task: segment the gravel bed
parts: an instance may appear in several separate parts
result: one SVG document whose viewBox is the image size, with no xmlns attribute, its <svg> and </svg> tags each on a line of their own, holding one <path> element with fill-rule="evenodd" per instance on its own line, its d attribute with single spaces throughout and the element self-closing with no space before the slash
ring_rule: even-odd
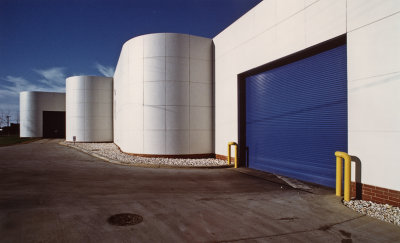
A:
<svg viewBox="0 0 400 243">
<path fill-rule="evenodd" d="M 344 205 L 362 214 L 370 216 L 384 221 L 392 223 L 398 226 L 400 226 L 400 209 L 399 207 L 395 207 L 387 204 L 380 204 L 369 201 L 359 200 L 350 200 L 349 202 L 343 201 Z"/>
<path fill-rule="evenodd" d="M 211 158 L 197 159 L 166 158 L 154 158 L 134 156 L 121 152 L 119 148 L 113 143 L 79 143 L 67 142 L 62 142 L 62 144 L 73 147 L 82 149 L 109 159 L 127 164 L 138 165 L 170 166 L 183 167 L 199 167 L 222 166 L 226 166 L 227 162 L 223 160 Z"/>
</svg>

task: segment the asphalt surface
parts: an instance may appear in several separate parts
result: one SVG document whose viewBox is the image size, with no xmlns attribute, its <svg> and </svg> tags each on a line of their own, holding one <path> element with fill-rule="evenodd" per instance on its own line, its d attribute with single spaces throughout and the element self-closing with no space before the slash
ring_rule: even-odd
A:
<svg viewBox="0 0 400 243">
<path fill-rule="evenodd" d="M 310 192 L 294 189 L 277 180 L 272 180 L 270 175 L 260 176 L 260 173 L 249 170 L 221 169 L 159 169 L 133 167 L 111 164 L 78 151 L 58 144 L 59 140 L 41 140 L 33 143 L 0 148 L 0 242 L 400 242 L 400 227 L 382 221 L 358 214 L 342 205 L 339 199 L 333 195 L 334 191 L 316 187 Z M 117 226 L 109 224 L 107 220 L 111 216 L 120 213 L 133 213 L 143 217 L 143 222 L 129 226 Z"/>
</svg>

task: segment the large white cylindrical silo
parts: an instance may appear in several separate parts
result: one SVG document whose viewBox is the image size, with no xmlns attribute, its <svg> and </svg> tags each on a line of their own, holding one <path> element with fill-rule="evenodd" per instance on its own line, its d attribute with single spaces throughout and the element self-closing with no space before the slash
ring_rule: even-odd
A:
<svg viewBox="0 0 400 243">
<path fill-rule="evenodd" d="M 20 92 L 20 137 L 43 137 L 43 112 L 65 112 L 65 93 L 48 92 L 30 91 Z M 59 132 L 65 134 L 65 128 L 60 127 Z M 64 129 L 63 131 L 60 130 Z"/>
<path fill-rule="evenodd" d="M 112 105 L 113 101 L 112 95 L 113 83 L 113 79 L 108 77 L 88 76 L 74 76 L 66 79 L 66 141 L 73 141 L 74 136 L 77 142 L 113 142 L 113 123 L 112 119 L 113 109 Z"/>
<path fill-rule="evenodd" d="M 114 77 L 114 141 L 123 151 L 135 154 L 158 155 L 201 155 L 214 153 L 213 138 L 214 131 L 213 124 L 213 85 L 212 68 L 213 56 L 211 39 L 184 34 L 166 33 L 158 33 L 136 37 L 126 42 L 123 46 Z"/>
</svg>

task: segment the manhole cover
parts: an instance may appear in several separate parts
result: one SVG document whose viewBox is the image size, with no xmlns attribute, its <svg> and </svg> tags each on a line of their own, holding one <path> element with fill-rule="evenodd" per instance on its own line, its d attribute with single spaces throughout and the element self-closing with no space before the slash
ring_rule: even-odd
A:
<svg viewBox="0 0 400 243">
<path fill-rule="evenodd" d="M 122 226 L 134 225 L 139 223 L 143 221 L 143 217 L 139 215 L 135 214 L 127 213 L 124 213 L 120 214 L 112 215 L 112 216 L 108 218 L 108 221 L 111 225 Z"/>
</svg>

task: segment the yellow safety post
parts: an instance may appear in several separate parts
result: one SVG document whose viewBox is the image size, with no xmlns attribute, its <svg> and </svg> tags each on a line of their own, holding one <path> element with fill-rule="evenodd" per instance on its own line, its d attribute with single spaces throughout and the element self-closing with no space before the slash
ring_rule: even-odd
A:
<svg viewBox="0 0 400 243">
<path fill-rule="evenodd" d="M 336 160 L 336 196 L 341 196 L 342 182 L 342 158 L 336 155 L 336 153 L 335 152 Z"/>
<path fill-rule="evenodd" d="M 350 201 L 350 190 L 351 170 L 351 158 L 348 154 L 344 152 L 337 151 L 335 152 L 336 160 L 336 194 L 337 196 L 341 196 L 341 191 L 342 171 L 342 157 L 344 160 L 344 164 L 345 162 L 344 169 L 345 173 L 344 178 L 344 200 L 346 201 Z"/>
<path fill-rule="evenodd" d="M 229 146 L 234 145 L 235 147 L 235 164 L 234 168 L 237 168 L 237 159 L 238 155 L 237 148 L 237 143 L 233 142 L 229 142 L 228 145 L 228 162 L 227 160 L 228 165 L 230 165 L 231 151 L 231 147 Z"/>
</svg>

